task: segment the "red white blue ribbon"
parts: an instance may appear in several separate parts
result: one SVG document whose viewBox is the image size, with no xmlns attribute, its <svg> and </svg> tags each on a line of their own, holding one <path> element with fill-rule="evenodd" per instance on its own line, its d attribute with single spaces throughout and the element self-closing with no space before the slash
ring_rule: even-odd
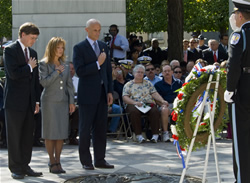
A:
<svg viewBox="0 0 250 183">
<path fill-rule="evenodd" d="M 185 167 L 185 162 L 180 146 L 178 140 L 174 140 L 174 143 L 172 144 L 176 145 L 176 148 L 178 156 L 182 159 L 183 170 L 186 166 Z"/>
</svg>

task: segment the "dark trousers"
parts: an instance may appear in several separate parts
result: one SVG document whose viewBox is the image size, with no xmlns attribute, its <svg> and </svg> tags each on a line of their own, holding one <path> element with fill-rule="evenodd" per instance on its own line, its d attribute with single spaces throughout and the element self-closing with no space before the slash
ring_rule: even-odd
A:
<svg viewBox="0 0 250 183">
<path fill-rule="evenodd" d="M 2 128 L 0 130 L 1 137 L 0 138 L 3 144 L 6 143 L 6 129 L 5 114 L 4 109 L 0 109 L 0 123 L 2 123 Z"/>
<path fill-rule="evenodd" d="M 20 173 L 28 169 L 30 169 L 29 164 L 31 160 L 32 152 L 33 139 L 34 123 L 34 113 L 31 109 L 31 107 L 25 111 L 17 111 L 9 109 L 5 109 L 6 126 L 7 132 L 8 155 L 9 168 L 11 172 Z"/>
<path fill-rule="evenodd" d="M 142 133 L 141 116 L 144 114 L 138 110 L 134 105 L 131 105 L 129 104 L 126 109 L 126 113 L 127 111 L 129 113 L 129 117 L 130 121 L 132 124 L 133 129 L 136 135 L 138 135 Z M 159 130 L 160 122 L 159 123 L 160 115 L 159 111 L 157 108 L 155 104 L 146 114 L 149 121 L 152 132 L 152 134 L 159 134 Z"/>
<path fill-rule="evenodd" d="M 76 107 L 75 112 L 70 115 L 69 120 L 70 124 L 69 125 L 70 129 L 69 132 L 70 130 L 69 138 L 76 138 L 78 133 L 79 123 L 79 111 L 78 107 Z"/>
<path fill-rule="evenodd" d="M 41 111 L 38 112 L 40 113 L 35 114 L 34 117 L 34 141 L 39 141 L 41 137 Z"/>
<path fill-rule="evenodd" d="M 240 165 L 241 177 L 241 182 L 244 183 L 249 183 L 250 179 L 250 119 L 247 119 L 246 114 L 247 110 L 242 108 L 236 102 L 235 106 L 236 110 L 236 124 L 237 132 L 238 148 Z M 237 170 L 238 170 L 236 162 L 234 148 L 233 149 L 233 156 L 234 172 L 236 179 L 237 177 Z M 245 112 L 245 113 L 243 112 L 244 110 Z"/>
<path fill-rule="evenodd" d="M 79 105 L 79 151 L 80 161 L 82 165 L 88 165 L 92 164 L 92 158 L 90 152 L 90 141 L 92 137 L 93 148 L 94 150 L 94 163 L 97 164 L 101 164 L 105 162 L 106 144 L 107 119 L 107 97 L 104 90 L 104 87 L 102 87 L 102 95 L 98 104 L 93 104 Z"/>
</svg>

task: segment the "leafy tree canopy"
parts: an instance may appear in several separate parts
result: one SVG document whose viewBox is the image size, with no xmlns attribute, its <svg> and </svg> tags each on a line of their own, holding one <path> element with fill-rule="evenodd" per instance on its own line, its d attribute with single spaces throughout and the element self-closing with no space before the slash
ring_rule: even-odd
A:
<svg viewBox="0 0 250 183">
<path fill-rule="evenodd" d="M 229 20 L 229 1 L 227 0 L 184 0 L 184 30 L 188 32 L 193 31 L 218 31 L 222 33 L 225 33 L 228 29 L 229 23 L 228 18 Z"/>
<path fill-rule="evenodd" d="M 183 24 L 184 31 L 190 32 L 193 31 L 213 31 L 226 32 L 228 29 L 229 8 L 229 4 L 228 0 L 184 0 L 184 26 Z M 167 0 L 127 0 L 127 14 L 126 12 L 127 20 L 127 32 L 144 32 L 151 33 L 165 31 L 167 30 Z"/>
<path fill-rule="evenodd" d="M 144 32 L 151 33 L 165 31 L 167 30 L 167 0 L 128 0 L 126 1 L 127 5 L 127 9 L 126 13 L 127 19 L 127 31 L 130 32 Z"/>
<path fill-rule="evenodd" d="M 12 33 L 12 1 L 10 0 L 0 0 L 0 13 L 1 11 L 0 18 L 0 38 L 5 37 L 11 37 Z"/>
</svg>

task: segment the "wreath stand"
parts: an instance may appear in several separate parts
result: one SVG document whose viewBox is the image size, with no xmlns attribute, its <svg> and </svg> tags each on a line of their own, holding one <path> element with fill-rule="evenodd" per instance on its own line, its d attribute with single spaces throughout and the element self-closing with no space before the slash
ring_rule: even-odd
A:
<svg viewBox="0 0 250 183">
<path fill-rule="evenodd" d="M 217 154 L 215 138 L 214 129 L 214 120 L 215 110 L 217 99 L 218 90 L 219 84 L 220 74 L 217 75 L 216 81 L 212 81 L 213 76 L 214 75 L 210 74 L 206 89 L 205 95 L 204 96 L 203 101 L 201 104 L 201 108 L 200 113 L 202 114 L 206 101 L 210 87 L 211 83 L 215 83 L 214 97 L 212 111 L 210 110 L 207 111 L 209 111 L 210 121 L 210 127 L 211 133 L 208 138 L 208 141 L 206 154 L 205 163 L 203 175 L 202 183 L 205 183 L 207 169 L 209 156 L 209 152 L 211 143 L 211 137 L 213 141 L 213 145 L 214 153 L 216 167 L 218 182 L 219 183 L 221 182 L 219 170 Z M 183 183 L 186 172 L 191 155 L 191 154 L 195 140 L 198 130 L 199 125 L 201 120 L 202 115 L 200 115 L 199 114 L 196 125 L 188 152 L 187 158 L 186 161 L 186 167 L 183 169 L 180 181 L 179 183 Z M 210 104 L 207 103 L 207 104 L 209 108 L 210 109 Z"/>
</svg>

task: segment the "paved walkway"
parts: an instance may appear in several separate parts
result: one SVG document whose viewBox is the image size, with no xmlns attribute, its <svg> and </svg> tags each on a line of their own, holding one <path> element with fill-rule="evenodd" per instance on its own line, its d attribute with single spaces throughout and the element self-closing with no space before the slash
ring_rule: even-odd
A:
<svg viewBox="0 0 250 183">
<path fill-rule="evenodd" d="M 115 169 L 108 170 L 104 169 L 96 169 L 93 171 L 87 171 L 82 168 L 79 162 L 78 151 L 78 147 L 76 146 L 65 145 L 62 154 L 61 162 L 63 167 L 67 172 L 66 174 L 60 174 L 58 175 L 49 173 L 47 165 L 48 163 L 48 157 L 45 148 L 39 148 L 37 147 L 33 148 L 33 153 L 31 165 L 32 169 L 43 172 L 43 177 L 25 177 L 25 179 L 19 180 L 13 180 L 10 175 L 11 175 L 7 166 L 7 149 L 1 149 L 0 158 L 0 183 L 8 182 L 30 182 L 35 183 L 39 182 L 54 183 L 63 182 L 68 179 L 75 177 L 91 174 L 119 173 L 140 172 L 171 173 L 178 174 L 182 174 L 182 164 L 176 153 L 175 146 L 171 143 L 160 142 L 155 144 L 149 142 L 142 144 L 138 144 L 134 142 L 116 141 L 109 138 L 107 146 L 106 160 L 110 163 L 115 165 Z M 224 139 L 225 140 L 217 140 L 217 148 L 221 182 L 226 183 L 230 183 L 234 182 L 233 174 L 231 146 L 233 141 Z M 204 164 L 206 149 L 200 149 L 200 150 L 193 152 L 190 160 L 189 167 L 187 171 L 187 175 L 198 177 L 202 178 L 203 174 Z M 207 173 L 207 183 L 213 183 L 217 182 L 217 178 L 216 169 L 214 161 L 213 149 L 211 147 Z"/>
</svg>

